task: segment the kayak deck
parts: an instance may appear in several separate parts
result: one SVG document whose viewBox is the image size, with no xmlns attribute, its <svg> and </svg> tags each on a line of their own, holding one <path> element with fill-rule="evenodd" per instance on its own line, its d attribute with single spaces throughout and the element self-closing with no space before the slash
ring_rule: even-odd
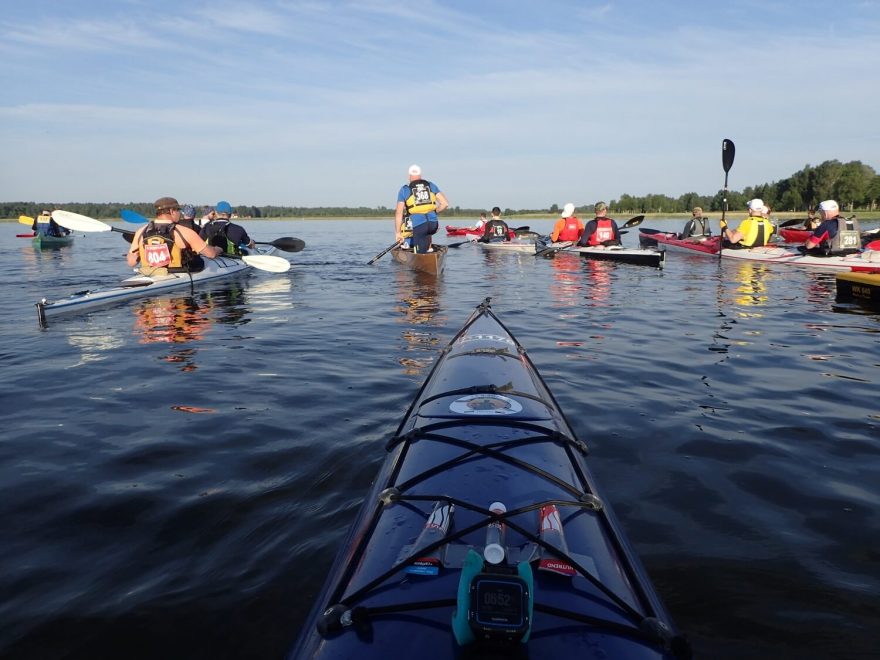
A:
<svg viewBox="0 0 880 660">
<path fill-rule="evenodd" d="M 458 593 L 469 552 L 484 553 L 490 522 L 504 521 L 504 566 L 534 566 L 534 612 L 527 647 L 532 658 L 673 658 L 685 642 L 674 636 L 671 621 L 586 466 L 586 446 L 576 438 L 524 350 L 491 311 L 486 300 L 443 352 L 394 436 L 387 442 L 388 455 L 290 658 L 463 658 L 454 640 L 452 617 L 461 603 Z M 448 529 L 426 545 L 419 537 L 437 506 L 450 506 Z M 550 506 L 558 510 L 556 537 L 541 531 Z M 504 502 L 506 514 L 488 510 L 494 501 Z"/>
</svg>

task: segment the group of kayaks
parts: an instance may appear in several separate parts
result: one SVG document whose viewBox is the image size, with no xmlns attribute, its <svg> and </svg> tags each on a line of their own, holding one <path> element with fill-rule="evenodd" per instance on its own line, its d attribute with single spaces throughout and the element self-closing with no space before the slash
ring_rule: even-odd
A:
<svg viewBox="0 0 880 660">
<path fill-rule="evenodd" d="M 489 298 L 479 306 L 441 354 L 398 427 L 385 443 L 386 459 L 332 567 L 324 587 L 288 658 L 358 659 L 549 658 L 667 660 L 692 658 L 690 643 L 677 630 L 590 471 L 587 446 L 576 435 L 525 350 L 491 310 Z"/>
<path fill-rule="evenodd" d="M 577 254 L 587 259 L 599 260 L 648 266 L 656 268 L 663 268 L 665 261 L 665 252 L 654 247 L 630 248 L 618 245 L 579 246 L 574 241 L 562 242 L 553 242 L 547 237 L 542 236 L 525 227 L 510 231 L 512 235 L 507 240 L 497 239 L 486 241 L 471 239 L 475 243 L 487 251 L 506 252 L 520 252 L 549 257 L 559 253 Z M 483 232 L 477 229 L 451 226 L 447 225 L 447 235 L 468 235 L 474 237 L 482 236 Z M 636 226 L 643 221 L 644 216 L 637 216 L 628 221 L 622 226 L 622 230 Z"/>
</svg>

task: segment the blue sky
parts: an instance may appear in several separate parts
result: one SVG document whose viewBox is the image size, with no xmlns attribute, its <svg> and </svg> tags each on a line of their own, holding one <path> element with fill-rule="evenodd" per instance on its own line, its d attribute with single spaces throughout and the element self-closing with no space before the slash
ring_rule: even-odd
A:
<svg viewBox="0 0 880 660">
<path fill-rule="evenodd" d="M 579 205 L 627 194 L 714 194 L 723 184 L 720 141 L 730 137 L 738 149 L 728 182 L 732 189 L 783 179 L 806 165 L 831 159 L 864 161 L 880 172 L 880 84 L 880 0 L 634 1 L 433 1 L 189 0 L 7 0 L 0 15 L 0 201 L 148 201 L 167 194 L 197 205 L 227 199 L 234 204 L 318 206 L 391 206 L 412 162 L 443 189 L 453 206 L 543 208 L 571 201 Z"/>
</svg>

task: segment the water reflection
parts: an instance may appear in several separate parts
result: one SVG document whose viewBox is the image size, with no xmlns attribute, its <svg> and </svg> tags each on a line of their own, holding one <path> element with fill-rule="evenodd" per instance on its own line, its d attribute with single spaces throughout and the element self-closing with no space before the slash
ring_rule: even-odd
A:
<svg viewBox="0 0 880 660">
<path fill-rule="evenodd" d="M 766 280 L 770 276 L 765 267 L 748 262 L 739 263 L 733 279 L 736 285 L 734 302 L 741 307 L 762 307 L 769 301 Z M 750 316 L 759 318 L 763 315 L 756 311 L 739 311 L 740 316 Z"/>
<path fill-rule="evenodd" d="M 441 312 L 440 299 L 442 284 L 442 278 L 425 273 L 411 271 L 407 269 L 400 268 L 395 270 L 395 281 L 398 303 L 395 310 L 402 315 L 400 321 L 408 325 L 401 334 L 406 343 L 405 354 L 398 360 L 407 375 L 420 376 L 424 374 L 441 343 L 440 337 L 433 331 L 437 322 L 442 323 L 446 319 L 437 316 Z"/>
<path fill-rule="evenodd" d="M 614 263 L 588 259 L 584 259 L 577 255 L 582 261 L 582 270 L 586 275 L 586 282 L 585 297 L 588 301 L 588 305 L 594 307 L 608 307 L 611 294 L 612 282 L 611 273 L 614 267 Z"/>
<path fill-rule="evenodd" d="M 568 254 L 558 254 L 548 260 L 551 262 L 553 282 L 550 288 L 551 297 L 556 306 L 576 308 L 580 306 L 580 299 L 584 286 L 581 272 L 579 256 Z M 560 318 L 573 318 L 576 314 L 566 313 L 560 315 Z"/>
</svg>

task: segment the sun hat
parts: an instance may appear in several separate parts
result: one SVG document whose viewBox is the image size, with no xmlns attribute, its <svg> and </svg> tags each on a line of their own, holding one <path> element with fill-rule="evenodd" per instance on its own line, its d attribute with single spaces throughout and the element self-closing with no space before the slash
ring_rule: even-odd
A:
<svg viewBox="0 0 880 660">
<path fill-rule="evenodd" d="M 820 203 L 818 209 L 822 211 L 832 211 L 839 210 L 839 206 L 835 200 L 827 200 Z"/>
<path fill-rule="evenodd" d="M 562 212 L 561 215 L 562 218 L 567 218 L 573 216 L 575 211 L 575 207 L 573 203 L 566 203 Z"/>
<path fill-rule="evenodd" d="M 170 210 L 178 209 L 180 205 L 176 199 L 172 197 L 161 197 L 154 202 L 154 206 L 157 211 Z"/>
<path fill-rule="evenodd" d="M 762 200 L 757 198 L 750 200 L 747 204 L 747 208 L 750 210 L 755 210 L 760 211 L 764 208 L 764 204 Z"/>
<path fill-rule="evenodd" d="M 420 166 L 416 164 L 414 164 L 409 167 L 408 172 L 409 176 L 422 176 L 422 170 Z"/>
<path fill-rule="evenodd" d="M 219 201 L 214 208 L 217 213 L 231 213 L 232 209 L 231 205 L 226 201 Z"/>
</svg>

